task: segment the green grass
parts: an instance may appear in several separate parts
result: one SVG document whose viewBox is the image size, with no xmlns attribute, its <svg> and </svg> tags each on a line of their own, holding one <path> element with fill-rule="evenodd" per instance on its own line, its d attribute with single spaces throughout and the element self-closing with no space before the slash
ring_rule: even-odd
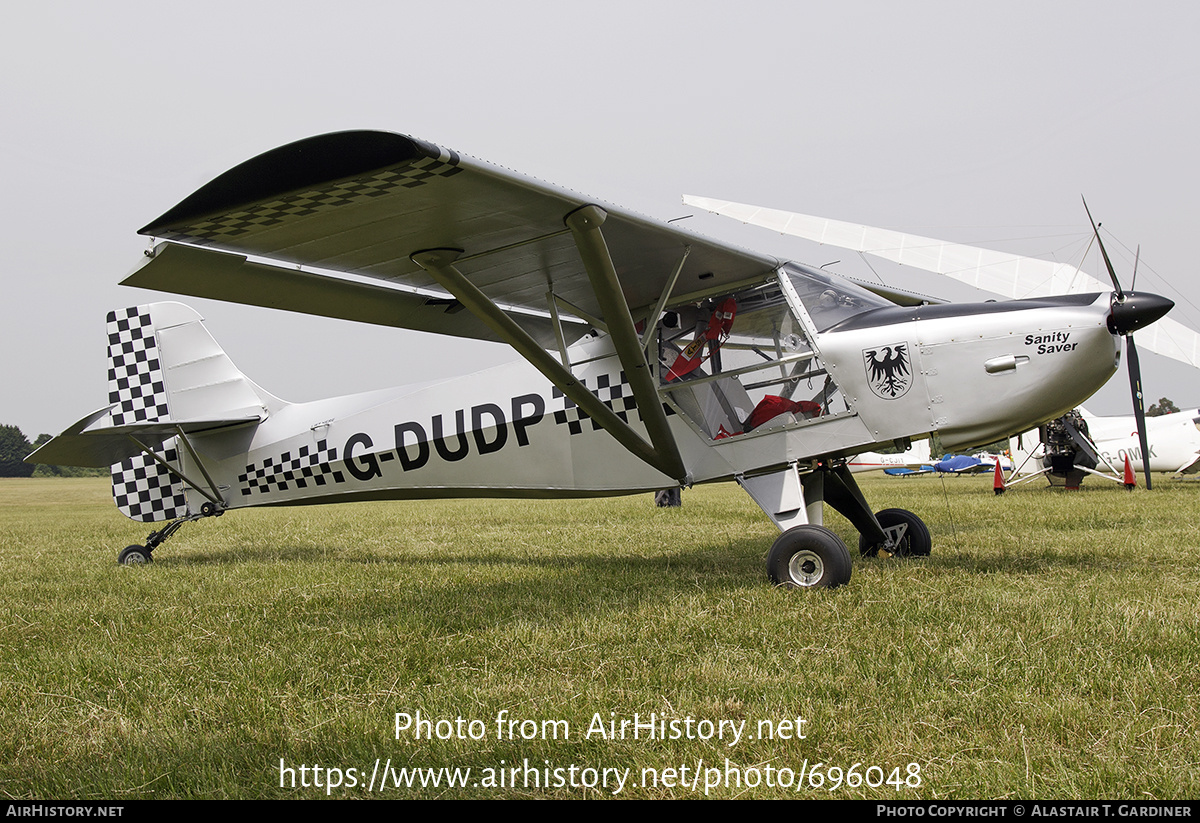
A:
<svg viewBox="0 0 1200 823">
<path fill-rule="evenodd" d="M 11 798 L 254 798 L 326 796 L 326 788 L 280 788 L 280 766 L 358 769 L 359 787 L 332 789 L 332 797 L 610 797 L 603 787 L 364 788 L 376 760 L 406 767 L 490 768 L 521 765 L 632 770 L 622 797 L 697 797 L 705 787 L 643 786 L 641 769 L 740 767 L 760 783 L 712 787 L 711 797 L 1021 798 L 1192 798 L 1200 796 L 1200 532 L 1196 481 L 1159 480 L 1153 493 L 1088 484 L 1077 494 L 1029 487 L 993 497 L 989 477 L 861 481 L 873 506 L 912 508 L 931 526 L 934 555 L 918 561 L 856 560 L 851 585 L 835 591 L 787 592 L 767 585 L 763 560 L 776 531 L 742 492 L 726 485 L 685 491 L 682 510 L 655 510 L 648 495 L 591 501 L 447 501 L 382 503 L 237 512 L 185 526 L 146 567 L 118 568 L 114 554 L 150 531 L 115 512 L 104 479 L 0 480 L 0 792 Z M 746 722 L 744 738 L 733 747 L 716 740 L 584 739 L 592 717 L 630 719 L 633 715 Z M 829 787 L 788 790 L 765 786 L 767 768 L 799 771 L 806 764 L 849 768 L 919 769 L 920 785 Z M 395 714 L 419 712 L 427 719 L 483 721 L 483 739 L 395 737 Z M 504 709 L 515 720 L 567 721 L 571 739 L 497 739 L 494 719 Z M 804 739 L 756 739 L 757 722 L 804 718 Z M 844 519 L 830 513 L 827 522 L 854 550 L 858 539 Z"/>
</svg>

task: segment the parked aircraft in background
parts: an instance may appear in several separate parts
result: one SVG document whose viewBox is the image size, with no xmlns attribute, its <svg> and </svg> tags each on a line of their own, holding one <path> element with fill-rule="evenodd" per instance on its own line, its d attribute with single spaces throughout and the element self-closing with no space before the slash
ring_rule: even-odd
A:
<svg viewBox="0 0 1200 823">
<path fill-rule="evenodd" d="M 959 455 L 949 454 L 936 461 L 932 461 L 913 467 L 892 467 L 885 469 L 885 473 L 891 476 L 910 476 L 924 474 L 944 474 L 963 475 L 993 473 L 998 462 L 1002 471 L 1010 471 L 1013 465 L 1007 456 L 981 452 L 971 455 Z"/>
<path fill-rule="evenodd" d="M 1200 409 L 1191 409 L 1174 413 L 1146 418 L 1149 451 L 1147 455 L 1151 471 L 1177 475 L 1200 472 Z M 1136 421 L 1133 417 L 1097 417 L 1080 408 L 1098 452 L 1106 465 L 1121 467 L 1127 455 L 1136 466 L 1143 460 L 1138 440 Z"/>
<path fill-rule="evenodd" d="M 929 440 L 922 440 L 913 443 L 910 447 L 902 452 L 885 454 L 878 452 L 864 452 L 847 459 L 847 465 L 851 471 L 856 473 L 897 468 L 912 468 L 931 463 L 932 459 Z"/>
<path fill-rule="evenodd" d="M 1009 440 L 1016 468 L 1008 485 L 1024 482 L 1035 476 L 1044 475 L 1053 483 L 1077 487 L 1086 473 L 1124 483 L 1124 468 L 1127 457 L 1132 466 L 1148 462 L 1150 471 L 1178 475 L 1200 472 L 1200 408 L 1146 418 L 1148 454 L 1142 455 L 1136 420 L 1131 416 L 1099 417 L 1081 408 L 1032 431 Z"/>
<path fill-rule="evenodd" d="M 979 453 L 974 455 L 947 455 L 932 465 L 934 471 L 944 474 L 972 474 L 993 473 L 998 461 L 1002 471 L 1011 470 L 1011 461 L 1005 456 L 986 453 Z"/>
</svg>

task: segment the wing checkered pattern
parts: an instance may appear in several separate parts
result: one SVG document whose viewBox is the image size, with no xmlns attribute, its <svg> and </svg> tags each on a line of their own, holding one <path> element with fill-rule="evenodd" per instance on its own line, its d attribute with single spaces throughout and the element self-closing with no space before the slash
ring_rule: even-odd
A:
<svg viewBox="0 0 1200 823">
<path fill-rule="evenodd" d="M 301 489 L 309 488 L 310 484 L 320 487 L 331 483 L 343 483 L 345 479 L 343 472 L 333 469 L 331 464 L 337 460 L 337 449 L 329 447 L 326 440 L 320 440 L 313 449 L 307 445 L 301 446 L 294 454 L 290 451 L 283 453 L 279 458 L 267 457 L 259 464 L 249 464 L 245 472 L 238 478 L 243 496 L 249 496 L 256 492 L 267 493 L 274 491 L 286 491 L 293 487 Z"/>
<path fill-rule="evenodd" d="M 109 371 L 109 403 L 115 405 L 111 412 L 113 424 L 118 426 L 169 418 L 166 390 L 153 325 L 148 306 L 140 306 L 107 313 Z"/>
<path fill-rule="evenodd" d="M 251 231 L 385 195 L 396 189 L 418 187 L 436 177 L 450 177 L 463 170 L 456 165 L 456 156 L 447 162 L 434 158 L 422 158 L 400 168 L 389 169 L 361 178 L 340 182 L 321 188 L 297 193 L 177 229 L 161 235 L 162 239 L 198 242 L 217 242 L 231 239 Z"/>
<path fill-rule="evenodd" d="M 181 484 L 177 485 L 170 472 L 147 455 L 141 454 L 112 466 L 112 487 L 114 500 L 119 510 L 132 520 L 143 522 L 155 522 L 183 517 L 188 513 L 186 497 Z M 166 443 L 160 455 L 169 463 L 178 467 L 178 453 L 173 439 Z"/>
</svg>

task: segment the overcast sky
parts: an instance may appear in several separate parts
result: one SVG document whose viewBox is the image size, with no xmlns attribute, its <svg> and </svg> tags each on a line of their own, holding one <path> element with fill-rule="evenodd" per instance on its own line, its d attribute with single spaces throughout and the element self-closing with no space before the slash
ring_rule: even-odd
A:
<svg viewBox="0 0 1200 823">
<path fill-rule="evenodd" d="M 1200 278 L 1193 272 L 1200 197 L 1195 147 L 1200 110 L 1200 7 L 1189 3 L 1067 2 L 613 2 L 240 2 L 49 2 L 6 5 L 0 79 L 4 236 L 3 390 L 0 423 L 19 425 L 27 436 L 57 431 L 106 402 L 104 316 L 109 309 L 173 297 L 117 286 L 148 245 L 135 232 L 219 173 L 268 149 L 323 132 L 372 127 L 410 134 L 665 220 L 690 213 L 679 200 L 684 193 L 736 200 L 1045 256 L 1065 254 L 1089 233 L 1081 193 L 1104 228 L 1126 286 L 1136 244 L 1142 252 L 1137 286 L 1178 300 L 1174 318 L 1200 329 Z M 510 359 L 505 349 L 183 297 L 203 314 L 216 339 L 249 377 L 284 399 L 300 400 L 425 380 Z M 816 265 L 840 258 L 849 275 L 873 276 L 858 257 L 699 214 L 687 225 L 705 234 Z M 1143 354 L 1147 400 L 1167 395 L 1182 407 L 1200 405 L 1196 370 Z M 905 269 L 880 272 L 892 283 L 959 300 L 963 287 Z M 1090 406 L 1100 413 L 1127 413 L 1128 387 L 1123 369 Z M 1106 280 L 1094 257 L 1083 268 Z"/>
</svg>

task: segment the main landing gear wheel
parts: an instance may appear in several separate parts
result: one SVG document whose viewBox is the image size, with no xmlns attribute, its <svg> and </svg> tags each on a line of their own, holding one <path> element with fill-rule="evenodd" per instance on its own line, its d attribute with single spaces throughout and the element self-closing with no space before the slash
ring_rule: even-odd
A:
<svg viewBox="0 0 1200 823">
<path fill-rule="evenodd" d="M 151 551 L 142 545 L 129 545 L 119 553 L 117 561 L 119 565 L 138 565 L 152 562 Z"/>
<path fill-rule="evenodd" d="M 891 556 L 904 557 L 928 556 L 931 552 L 931 538 L 928 528 L 918 516 L 909 511 L 901 509 L 887 509 L 877 513 L 876 518 L 892 543 L 891 548 L 883 543 L 874 542 L 865 536 L 860 536 L 859 549 L 862 557 L 875 557 L 882 551 Z"/>
<path fill-rule="evenodd" d="M 838 536 L 826 528 L 806 523 L 789 529 L 777 539 L 768 553 L 767 570 L 769 578 L 773 584 L 799 589 L 816 588 L 834 588 L 849 582 L 851 575 L 851 558 L 848 549 Z"/>
</svg>

